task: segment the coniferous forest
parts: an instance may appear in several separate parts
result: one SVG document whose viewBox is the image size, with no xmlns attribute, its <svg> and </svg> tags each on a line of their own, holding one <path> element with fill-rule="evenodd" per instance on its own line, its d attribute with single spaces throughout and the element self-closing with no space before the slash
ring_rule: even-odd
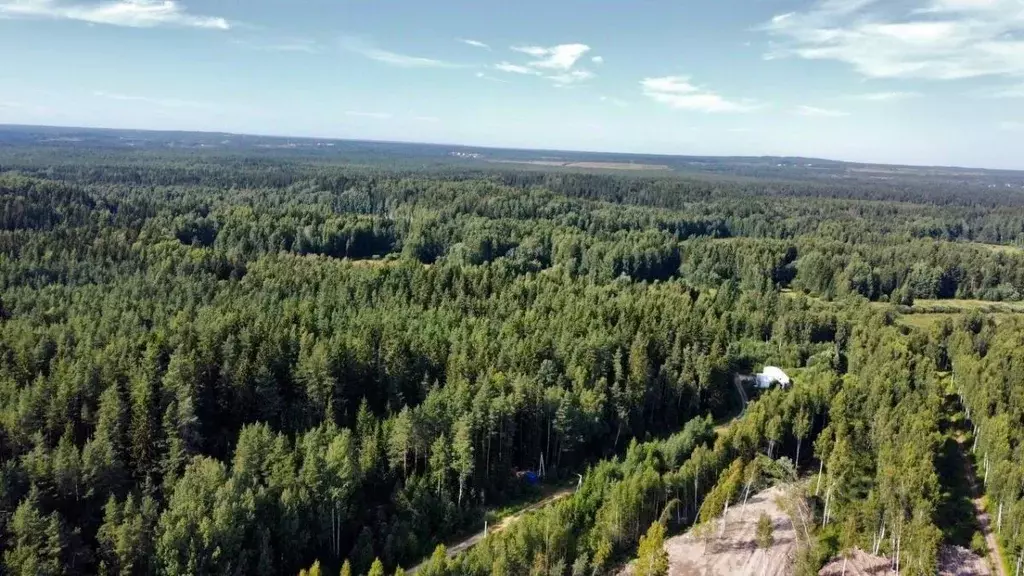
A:
<svg viewBox="0 0 1024 576">
<path fill-rule="evenodd" d="M 971 545 L 973 513 L 954 502 L 954 437 L 977 470 L 1005 558 L 1015 565 L 1024 547 L 1024 307 L 1024 189 L 936 176 L 826 178 L 817 174 L 752 173 L 753 168 L 630 174 L 466 162 L 359 148 L 349 157 L 265 149 L 205 151 L 6 141 L 0 151 L 0 573 L 13 575 L 396 574 L 419 564 L 418 575 L 612 575 L 637 556 L 649 574 L 662 574 L 661 539 L 713 519 L 736 495 L 775 480 L 806 481 L 809 509 L 796 571 L 807 575 L 854 547 L 900 558 L 901 574 L 934 574 L 942 544 Z M 454 557 L 438 545 L 478 532 L 494 511 L 535 501 L 548 489 L 568 486 L 573 492 Z M 781 365 L 795 385 L 739 397 L 735 377 Z"/>
</svg>

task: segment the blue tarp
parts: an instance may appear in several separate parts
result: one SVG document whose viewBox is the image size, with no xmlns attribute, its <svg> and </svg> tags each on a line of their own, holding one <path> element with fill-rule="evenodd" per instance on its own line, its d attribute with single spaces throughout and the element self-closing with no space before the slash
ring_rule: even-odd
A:
<svg viewBox="0 0 1024 576">
<path fill-rule="evenodd" d="M 535 472 L 531 471 L 527 471 L 524 475 L 525 480 L 532 485 L 538 484 L 539 480 L 538 476 Z"/>
</svg>

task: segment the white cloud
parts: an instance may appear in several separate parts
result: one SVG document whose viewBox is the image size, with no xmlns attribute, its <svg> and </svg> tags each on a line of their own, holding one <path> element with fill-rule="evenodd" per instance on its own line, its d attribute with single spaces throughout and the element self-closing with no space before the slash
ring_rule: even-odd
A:
<svg viewBox="0 0 1024 576">
<path fill-rule="evenodd" d="M 904 100 L 916 98 L 922 95 L 916 92 L 896 91 L 892 92 L 880 92 L 860 94 L 852 96 L 853 99 L 872 102 L 882 102 Z"/>
<path fill-rule="evenodd" d="M 846 63 L 867 78 L 916 78 L 936 80 L 949 80 L 988 76 L 1024 76 L 1024 8 L 1019 0 L 905 0 L 898 2 L 875 0 L 816 0 L 812 7 L 804 11 L 779 15 L 760 27 L 775 39 L 770 57 L 795 57 L 813 60 L 828 60 Z"/>
<path fill-rule="evenodd" d="M 535 70 L 525 66 L 513 64 L 506 62 L 501 62 L 493 67 L 497 70 L 510 73 L 533 75 L 539 75 L 540 73 Z"/>
<path fill-rule="evenodd" d="M 414 119 L 421 122 L 430 123 L 438 123 L 441 121 L 440 118 L 433 116 L 415 116 Z"/>
<path fill-rule="evenodd" d="M 1024 132 L 1024 122 L 1014 121 L 1004 121 L 999 124 L 999 129 L 1004 131 L 1017 132 Z"/>
<path fill-rule="evenodd" d="M 344 115 L 352 117 L 385 120 L 393 119 L 393 115 L 389 113 L 354 111 L 346 111 Z"/>
<path fill-rule="evenodd" d="M 419 68 L 447 68 L 458 67 L 457 65 L 436 59 L 406 55 L 385 50 L 373 48 L 368 48 L 357 51 L 368 58 L 384 63 L 400 67 Z"/>
<path fill-rule="evenodd" d="M 230 29 L 231 25 L 225 18 L 219 17 L 194 15 L 187 12 L 183 5 L 175 0 L 111 0 L 99 2 L 70 2 L 63 0 L 0 0 L 0 16 L 75 20 L 97 24 L 142 28 L 165 26 L 174 26 L 224 30 Z"/>
<path fill-rule="evenodd" d="M 592 72 L 585 70 L 571 70 L 566 72 L 544 76 L 546 78 L 553 81 L 558 86 L 564 86 L 588 80 L 595 76 Z"/>
<path fill-rule="evenodd" d="M 120 93 L 101 91 L 94 91 L 93 96 L 100 98 L 125 102 L 138 102 L 166 108 L 210 108 L 211 104 L 195 101 L 174 99 L 124 94 Z"/>
<path fill-rule="evenodd" d="M 595 56 L 591 58 L 591 61 L 595 64 L 603 64 L 605 59 L 601 56 Z"/>
<path fill-rule="evenodd" d="M 477 72 L 475 77 L 489 81 L 507 84 L 511 83 L 509 81 L 497 78 L 484 73 L 485 72 Z"/>
<path fill-rule="evenodd" d="M 491 47 L 487 44 L 483 42 L 471 39 L 461 39 L 460 37 L 457 41 L 473 47 L 479 48 L 487 50 L 491 50 Z"/>
<path fill-rule="evenodd" d="M 795 109 L 795 113 L 800 115 L 809 117 L 836 118 L 850 116 L 847 112 L 838 110 L 828 109 L 805 105 L 801 105 Z"/>
<path fill-rule="evenodd" d="M 530 46 L 515 46 L 510 49 L 531 56 L 536 59 L 520 64 L 504 61 L 494 65 L 494 69 L 508 73 L 545 77 L 559 87 L 586 81 L 596 76 L 592 71 L 575 66 L 590 49 L 586 44 L 563 44 L 550 47 Z M 595 63 L 601 63 L 604 59 L 596 57 L 590 60 Z"/>
<path fill-rule="evenodd" d="M 347 38 L 342 40 L 342 46 L 350 51 L 379 62 L 397 67 L 414 68 L 464 68 L 462 65 L 431 58 L 407 55 L 386 50 L 375 47 L 355 38 Z"/>
<path fill-rule="evenodd" d="M 655 101 L 677 109 L 697 111 L 709 113 L 732 112 L 750 112 L 760 107 L 757 103 L 749 100 L 729 100 L 715 93 L 691 83 L 689 77 L 679 76 L 669 76 L 665 77 L 647 78 L 640 81 L 644 94 Z"/>
<path fill-rule="evenodd" d="M 789 13 L 786 13 L 774 16 L 771 21 L 772 24 L 777 25 L 781 24 L 787 20 L 793 17 L 795 15 L 794 11 Z"/>
<path fill-rule="evenodd" d="M 589 51 L 590 47 L 584 44 L 575 43 L 573 44 L 564 44 L 546 48 L 536 46 L 512 47 L 512 50 L 530 55 L 538 59 L 527 64 L 535 68 L 566 71 L 570 70 L 585 53 Z"/>
</svg>

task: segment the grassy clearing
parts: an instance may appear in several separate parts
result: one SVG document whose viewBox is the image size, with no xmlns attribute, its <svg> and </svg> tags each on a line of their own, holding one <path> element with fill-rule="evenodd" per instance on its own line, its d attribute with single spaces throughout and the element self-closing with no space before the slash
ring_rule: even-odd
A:
<svg viewBox="0 0 1024 576">
<path fill-rule="evenodd" d="M 951 319 L 954 323 L 963 315 L 960 313 L 919 313 L 915 314 L 902 315 L 898 321 L 900 324 L 924 330 L 928 330 L 947 319 Z"/>
<path fill-rule="evenodd" d="M 978 311 L 988 313 L 994 313 L 1017 314 L 1024 313 L 1024 302 L 998 302 L 978 300 L 950 299 L 938 300 L 920 299 L 915 301 L 912 307 L 913 313 L 946 313 Z"/>
<path fill-rule="evenodd" d="M 1024 248 L 1016 246 L 979 243 L 968 243 L 968 245 L 977 247 L 998 253 L 1011 254 L 1019 254 L 1024 253 Z"/>
<path fill-rule="evenodd" d="M 946 300 L 917 300 L 908 312 L 901 315 L 899 322 L 904 325 L 925 330 L 943 322 L 948 319 L 956 323 L 966 314 L 977 311 L 985 314 L 997 322 L 1002 322 L 1018 316 L 1024 313 L 1024 302 L 996 302 L 976 300 L 950 299 Z"/>
</svg>

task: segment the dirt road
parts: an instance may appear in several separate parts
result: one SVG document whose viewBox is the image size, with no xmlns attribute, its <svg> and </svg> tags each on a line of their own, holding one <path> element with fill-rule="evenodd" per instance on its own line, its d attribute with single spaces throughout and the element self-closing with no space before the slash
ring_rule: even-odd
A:
<svg viewBox="0 0 1024 576">
<path fill-rule="evenodd" d="M 988 550 L 988 559 L 994 576 L 1007 576 L 995 533 L 992 528 L 990 515 L 985 509 L 983 497 L 980 492 L 977 482 L 976 473 L 973 466 L 967 465 L 965 469 L 965 474 L 971 489 L 973 503 L 978 523 L 985 538 Z M 969 462 L 964 445 L 964 437 L 957 438 L 957 443 L 964 457 L 964 462 Z"/>
<path fill-rule="evenodd" d="M 574 493 L 575 488 L 563 488 L 555 492 L 519 511 L 502 518 L 500 522 L 488 528 L 487 534 L 492 534 L 503 531 L 526 515 L 549 505 Z M 447 556 L 451 558 L 471 548 L 484 539 L 487 535 L 481 531 L 447 548 Z M 414 574 L 426 564 L 428 559 L 416 566 L 405 571 L 408 576 Z"/>
</svg>

